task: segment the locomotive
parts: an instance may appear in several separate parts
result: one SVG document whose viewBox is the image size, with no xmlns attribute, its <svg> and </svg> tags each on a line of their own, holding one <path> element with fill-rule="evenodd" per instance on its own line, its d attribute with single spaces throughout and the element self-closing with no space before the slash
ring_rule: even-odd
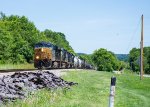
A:
<svg viewBox="0 0 150 107">
<path fill-rule="evenodd" d="M 64 49 L 52 44 L 53 43 L 47 42 L 40 42 L 36 44 L 35 43 L 34 52 L 34 67 L 39 69 L 46 68 L 87 68 L 89 69 L 93 67 L 91 65 L 86 63 L 85 60 L 82 60 L 76 56 Z"/>
</svg>

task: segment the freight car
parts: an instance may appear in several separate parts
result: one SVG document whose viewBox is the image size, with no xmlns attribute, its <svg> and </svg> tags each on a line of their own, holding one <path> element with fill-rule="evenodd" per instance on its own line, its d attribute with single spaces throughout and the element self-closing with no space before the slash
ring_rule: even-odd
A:
<svg viewBox="0 0 150 107">
<path fill-rule="evenodd" d="M 50 43 L 44 42 L 40 42 L 36 44 L 34 50 L 34 67 L 39 69 L 46 68 L 79 68 L 81 69 L 86 68 L 90 68 L 91 65 L 87 64 L 84 60 L 82 60 L 76 56 L 71 53 L 70 53 L 66 50 Z"/>
</svg>

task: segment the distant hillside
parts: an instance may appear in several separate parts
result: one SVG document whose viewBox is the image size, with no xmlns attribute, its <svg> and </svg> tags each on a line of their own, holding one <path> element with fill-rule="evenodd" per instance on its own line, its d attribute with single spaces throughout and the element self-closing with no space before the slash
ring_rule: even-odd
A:
<svg viewBox="0 0 150 107">
<path fill-rule="evenodd" d="M 127 54 L 115 54 L 117 58 L 121 61 L 123 61 L 127 62 L 129 57 L 129 55 Z"/>
<path fill-rule="evenodd" d="M 129 57 L 129 55 L 127 54 L 115 54 L 118 59 L 118 60 L 127 62 Z M 90 54 L 82 53 L 75 53 L 79 56 L 84 55 L 88 55 Z"/>
<path fill-rule="evenodd" d="M 83 55 L 87 55 L 89 54 L 83 53 L 76 53 L 78 56 Z"/>
</svg>

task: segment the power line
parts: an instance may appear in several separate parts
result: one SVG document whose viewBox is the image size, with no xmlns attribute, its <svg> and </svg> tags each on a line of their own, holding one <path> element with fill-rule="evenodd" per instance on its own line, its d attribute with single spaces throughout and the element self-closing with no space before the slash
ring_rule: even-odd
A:
<svg viewBox="0 0 150 107">
<path fill-rule="evenodd" d="M 127 47 L 126 52 L 128 51 L 135 37 L 135 35 L 137 31 L 141 21 L 141 20 L 140 18 L 135 29 L 132 34 L 130 41 Z"/>
</svg>

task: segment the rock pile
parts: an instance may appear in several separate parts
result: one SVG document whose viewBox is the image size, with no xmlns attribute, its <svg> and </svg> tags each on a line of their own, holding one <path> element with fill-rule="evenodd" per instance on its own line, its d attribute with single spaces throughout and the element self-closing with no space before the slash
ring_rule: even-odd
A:
<svg viewBox="0 0 150 107">
<path fill-rule="evenodd" d="M 56 89 L 61 87 L 62 88 L 68 88 L 73 85 L 77 84 L 78 83 L 69 82 L 65 81 L 61 78 L 54 75 L 54 74 L 47 71 L 44 72 L 40 71 L 38 72 L 29 72 L 19 73 L 15 73 L 12 75 L 2 76 L 4 77 L 0 78 L 0 103 L 10 101 L 12 101 L 19 98 L 20 99 L 21 99 L 25 98 L 28 94 L 28 92 L 32 92 L 31 91 L 43 88 Z"/>
</svg>

